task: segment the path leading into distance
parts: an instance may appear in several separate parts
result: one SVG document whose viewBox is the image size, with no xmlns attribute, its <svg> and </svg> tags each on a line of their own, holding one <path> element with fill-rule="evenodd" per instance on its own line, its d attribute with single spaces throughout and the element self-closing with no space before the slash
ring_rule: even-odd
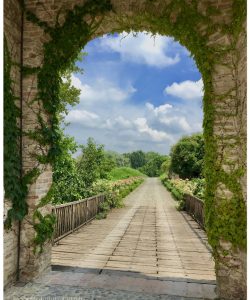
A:
<svg viewBox="0 0 250 300">
<path fill-rule="evenodd" d="M 176 211 L 176 203 L 169 193 L 157 178 L 147 178 L 145 182 L 127 197 L 123 208 L 111 210 L 106 219 L 93 221 L 72 234 L 59 241 L 59 245 L 53 246 L 52 257 L 52 271 L 47 273 L 22 288 L 22 295 L 29 295 L 29 290 L 32 290 L 31 296 L 77 297 L 74 299 L 173 299 L 212 299 L 216 298 L 215 289 L 216 285 L 214 268 L 214 264 L 208 244 L 205 232 L 184 212 Z M 20 288 L 16 288 L 16 296 L 20 292 Z"/>
</svg>

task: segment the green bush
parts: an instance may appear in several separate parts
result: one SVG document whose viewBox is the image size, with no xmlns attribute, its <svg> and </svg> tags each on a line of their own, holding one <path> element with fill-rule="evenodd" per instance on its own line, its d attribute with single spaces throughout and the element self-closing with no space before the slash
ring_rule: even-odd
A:
<svg viewBox="0 0 250 300">
<path fill-rule="evenodd" d="M 205 179 L 203 178 L 196 178 L 191 180 L 185 179 L 186 180 L 180 179 L 167 179 L 164 177 L 162 177 L 162 181 L 163 183 L 170 192 L 174 186 L 180 193 L 185 194 L 189 194 L 195 196 L 200 199 L 202 200 L 204 199 L 205 185 Z"/>
<path fill-rule="evenodd" d="M 95 183 L 95 185 L 92 190 L 92 193 L 96 194 L 100 193 L 104 193 L 106 196 L 105 200 L 100 207 L 100 212 L 97 216 L 97 220 L 98 219 L 106 218 L 109 210 L 116 207 L 122 207 L 123 205 L 123 199 L 136 188 L 144 181 L 144 179 L 140 177 L 137 178 L 129 179 L 129 182 L 124 180 L 121 180 L 116 183 L 111 183 L 110 181 L 106 180 L 101 180 Z"/>
<path fill-rule="evenodd" d="M 186 210 L 185 209 L 185 200 L 183 199 L 179 201 L 177 206 L 177 210 L 180 211 Z"/>
<path fill-rule="evenodd" d="M 171 184 L 172 183 L 166 180 L 165 183 L 166 188 L 171 192 L 173 188 L 173 185 Z"/>
<path fill-rule="evenodd" d="M 163 185 L 164 185 L 171 194 L 176 201 L 177 199 L 178 204 L 177 205 L 177 209 L 180 210 L 184 210 L 185 208 L 184 194 L 182 190 L 178 189 L 172 182 L 165 177 L 163 177 L 162 180 Z"/>
<path fill-rule="evenodd" d="M 185 179 L 187 180 L 179 179 L 169 179 L 165 177 L 167 176 L 161 176 L 161 180 L 163 184 L 172 195 L 174 199 L 178 201 L 178 209 L 181 210 L 185 209 L 184 193 L 185 194 L 189 194 L 195 196 L 200 199 L 204 201 L 205 182 L 205 178 L 196 178 L 191 180 Z"/>
<path fill-rule="evenodd" d="M 204 178 L 196 178 L 191 180 L 192 182 L 195 186 L 193 193 L 193 195 L 197 197 L 202 200 L 204 200 L 205 187 L 206 183 Z"/>
<path fill-rule="evenodd" d="M 202 134 L 192 134 L 194 135 L 184 137 L 179 140 L 171 149 L 170 158 L 171 156 L 171 161 L 169 169 L 171 173 L 172 172 L 179 175 L 181 179 L 190 178 L 188 179 L 194 178 L 198 178 L 202 176 L 203 165 L 204 161 L 204 139 Z"/>
<path fill-rule="evenodd" d="M 150 177 L 156 177 L 160 176 L 161 172 L 161 168 L 162 164 L 166 161 L 167 157 L 159 154 L 160 153 L 149 152 L 147 153 L 146 154 L 146 164 L 139 168 L 140 171 Z"/>
<path fill-rule="evenodd" d="M 181 201 L 183 198 L 183 193 L 175 187 L 173 187 L 171 191 L 171 193 L 173 196 L 177 201 Z"/>
</svg>

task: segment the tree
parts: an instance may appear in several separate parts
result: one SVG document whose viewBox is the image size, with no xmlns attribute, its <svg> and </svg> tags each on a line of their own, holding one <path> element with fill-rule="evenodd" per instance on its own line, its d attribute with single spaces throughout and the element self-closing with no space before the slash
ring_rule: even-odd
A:
<svg viewBox="0 0 250 300">
<path fill-rule="evenodd" d="M 165 160 L 162 164 L 160 170 L 161 170 L 161 174 L 167 174 L 169 173 L 170 163 L 171 165 L 171 160 L 169 156 L 166 156 Z"/>
<path fill-rule="evenodd" d="M 59 130 L 59 144 L 60 150 L 53 163 L 53 177 L 52 200 L 55 203 L 61 203 L 74 201 L 86 196 L 85 184 L 80 178 L 76 162 L 72 155 L 78 150 L 78 146 L 73 137 L 66 136 L 62 127 L 62 125 L 66 125 L 64 119 L 68 112 L 68 107 L 73 106 L 79 103 L 81 90 L 72 85 L 71 76 L 72 73 L 83 73 L 82 69 L 76 66 L 75 61 L 72 61 L 70 66 L 60 74 L 61 78 L 60 86 L 59 90 L 60 104 L 57 111 L 57 115 L 61 122 L 61 127 Z M 83 57 L 87 53 L 80 52 L 76 61 L 82 61 Z"/>
<path fill-rule="evenodd" d="M 100 178 L 103 179 L 107 179 L 108 177 L 109 172 L 114 168 L 116 167 L 116 162 L 113 157 L 108 153 L 110 152 L 105 151 L 104 150 L 103 155 L 104 153 L 103 158 L 100 165 Z"/>
<path fill-rule="evenodd" d="M 163 156 L 162 155 L 158 153 L 153 151 L 148 151 L 150 152 L 146 152 L 145 155 L 146 162 L 150 161 L 151 160 L 156 158 L 157 157 Z"/>
<path fill-rule="evenodd" d="M 178 143 L 173 146 L 170 154 L 171 158 L 170 171 L 171 171 L 179 175 L 182 179 L 189 178 L 194 178 L 202 176 L 203 162 L 204 154 L 204 139 L 202 134 L 192 134 L 194 135 L 184 137 L 179 140 Z"/>
<path fill-rule="evenodd" d="M 131 167 L 136 169 L 145 165 L 146 161 L 145 153 L 143 151 L 139 150 L 140 151 L 135 151 L 129 154 L 128 156 L 130 160 Z"/>
<path fill-rule="evenodd" d="M 74 201 L 78 200 L 84 196 L 84 188 L 81 183 L 75 160 L 72 156 L 77 150 L 78 147 L 73 137 L 65 136 L 62 129 L 60 132 L 60 146 L 61 150 L 60 155 L 56 157 L 53 166 L 53 186 L 52 199 L 53 203 L 62 203 Z"/>
<path fill-rule="evenodd" d="M 72 73 L 83 73 L 83 69 L 77 66 L 75 61 L 72 61 L 68 68 L 61 73 L 61 79 L 59 91 L 60 103 L 60 105 L 57 112 L 63 122 L 65 115 L 69 114 L 68 113 L 68 107 L 70 106 L 74 106 L 79 103 L 80 99 L 81 90 L 75 87 L 72 83 L 71 77 Z M 80 52 L 77 58 L 77 61 L 82 61 L 87 54 L 88 53 L 82 52 Z"/>
<path fill-rule="evenodd" d="M 60 98 L 60 105 L 58 108 L 58 114 L 59 112 L 61 117 L 68 113 L 68 107 L 66 106 L 74 106 L 79 103 L 81 90 L 72 85 L 71 75 L 71 71 L 66 71 L 63 76 L 62 80 L 60 84 L 59 96 Z"/>
<path fill-rule="evenodd" d="M 116 167 L 130 167 L 130 161 L 129 157 L 125 154 L 121 154 L 115 151 L 105 151 L 105 155 L 106 155 L 114 162 Z"/>
<path fill-rule="evenodd" d="M 163 163 L 166 159 L 166 156 L 155 152 L 149 152 L 145 154 L 146 159 L 146 163 L 143 167 L 139 168 L 139 170 L 150 177 L 155 177 L 160 175 L 161 173 L 161 167 Z"/>
<path fill-rule="evenodd" d="M 88 138 L 87 145 L 83 145 L 81 146 L 82 150 L 82 153 L 77 163 L 77 168 L 82 180 L 85 184 L 85 188 L 90 188 L 95 181 L 103 176 L 102 164 L 105 156 L 104 153 L 104 146 L 102 145 L 98 145 L 92 138 Z"/>
</svg>

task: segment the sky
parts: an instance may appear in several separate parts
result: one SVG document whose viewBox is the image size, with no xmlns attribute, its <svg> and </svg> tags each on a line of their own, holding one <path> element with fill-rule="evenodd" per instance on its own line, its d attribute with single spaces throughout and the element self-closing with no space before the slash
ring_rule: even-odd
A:
<svg viewBox="0 0 250 300">
<path fill-rule="evenodd" d="M 77 143 L 84 144 L 89 137 L 93 137 L 98 144 L 103 144 L 106 150 L 112 150 L 122 153 L 138 150 L 158 152 L 162 154 L 168 154 L 171 148 L 182 136 L 202 131 L 202 107 L 203 85 L 201 76 L 189 52 L 177 42 L 169 37 L 157 35 L 153 37 L 148 33 L 144 32 L 134 34 L 124 32 L 120 34 L 108 35 L 90 41 L 83 50 L 87 55 L 82 62 L 77 62 L 78 66 L 84 69 L 84 74 L 72 74 L 71 80 L 73 85 L 81 90 L 80 103 L 71 108 L 65 120 L 70 123 L 65 129 L 65 133 L 75 137 Z"/>
</svg>

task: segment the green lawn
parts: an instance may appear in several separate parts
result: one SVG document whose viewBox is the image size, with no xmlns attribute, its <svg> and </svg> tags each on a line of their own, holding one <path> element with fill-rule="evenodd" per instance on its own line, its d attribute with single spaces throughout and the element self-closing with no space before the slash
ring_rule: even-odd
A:
<svg viewBox="0 0 250 300">
<path fill-rule="evenodd" d="M 110 179 L 115 181 L 116 180 L 125 179 L 130 177 L 141 176 L 147 177 L 146 176 L 146 175 L 135 169 L 127 167 L 122 167 L 118 168 L 119 167 L 115 168 L 109 173 L 110 177 Z"/>
</svg>

